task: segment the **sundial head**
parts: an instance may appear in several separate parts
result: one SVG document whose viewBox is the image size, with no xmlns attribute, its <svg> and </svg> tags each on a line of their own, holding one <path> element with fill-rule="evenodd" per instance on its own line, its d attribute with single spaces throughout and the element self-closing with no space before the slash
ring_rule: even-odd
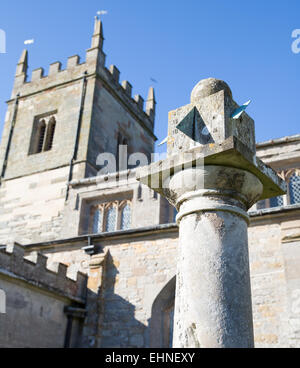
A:
<svg viewBox="0 0 300 368">
<path fill-rule="evenodd" d="M 231 90 L 227 84 L 227 83 L 221 80 L 213 78 L 206 78 L 208 79 L 204 79 L 197 83 L 197 84 L 193 89 L 191 95 L 191 103 L 196 103 L 201 99 L 215 94 L 221 91 L 224 91 L 225 95 L 232 99 L 232 94 Z"/>
<path fill-rule="evenodd" d="M 255 154 L 256 149 L 255 145 L 254 122 L 244 111 L 238 119 L 233 119 L 232 116 L 239 106 L 233 99 L 231 90 L 226 82 L 213 78 L 208 78 L 200 81 L 193 89 L 191 95 L 191 103 L 170 112 L 169 117 L 168 140 L 168 155 L 173 155 L 190 149 L 197 146 L 204 146 L 208 144 L 219 144 L 223 142 L 231 136 L 235 136 L 251 150 Z"/>
</svg>

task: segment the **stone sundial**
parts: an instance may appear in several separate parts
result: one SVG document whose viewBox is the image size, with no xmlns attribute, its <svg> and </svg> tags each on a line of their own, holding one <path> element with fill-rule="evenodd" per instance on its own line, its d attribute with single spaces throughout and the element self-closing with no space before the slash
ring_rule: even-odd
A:
<svg viewBox="0 0 300 368">
<path fill-rule="evenodd" d="M 191 96 L 191 103 L 169 113 L 169 123 L 168 134 L 169 138 L 168 147 L 168 154 L 171 155 L 182 152 L 194 147 L 209 144 L 217 144 L 222 142 L 233 135 L 246 145 L 252 152 L 256 152 L 254 122 L 246 113 L 242 114 L 239 119 L 234 119 L 230 116 L 240 107 L 232 98 L 232 94 L 230 89 L 226 83 L 220 80 L 209 78 L 198 83 L 193 90 Z"/>
<path fill-rule="evenodd" d="M 194 348 L 198 347 L 211 348 L 248 348 L 254 346 L 247 227 L 249 223 L 248 209 L 259 200 L 285 194 L 285 184 L 273 170 L 256 157 L 256 149 L 254 121 L 243 111 L 247 104 L 239 110 L 239 105 L 233 100 L 231 90 L 225 82 L 211 78 L 198 82 L 191 94 L 191 103 L 169 113 L 168 142 L 168 158 L 139 169 L 137 173 L 137 179 L 162 195 L 178 210 L 177 221 L 179 228 L 178 258 L 174 326 L 174 348 Z"/>
</svg>

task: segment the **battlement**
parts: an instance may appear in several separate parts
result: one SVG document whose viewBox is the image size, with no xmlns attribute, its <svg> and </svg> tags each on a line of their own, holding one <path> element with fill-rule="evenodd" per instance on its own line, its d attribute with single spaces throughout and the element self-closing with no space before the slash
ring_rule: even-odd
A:
<svg viewBox="0 0 300 368">
<path fill-rule="evenodd" d="M 86 60 L 81 63 L 79 54 L 68 57 L 66 69 L 62 69 L 62 63 L 58 61 L 50 64 L 48 75 L 46 75 L 42 67 L 33 70 L 31 78 L 27 78 L 28 64 L 28 51 L 24 50 L 18 63 L 17 68 L 14 86 L 10 102 L 16 98 L 17 94 L 20 94 L 20 98 L 35 94 L 41 93 L 59 86 L 75 83 L 82 79 L 85 74 L 89 78 L 96 78 L 106 86 L 113 93 L 117 93 L 120 100 L 131 108 L 132 112 L 142 120 L 147 122 L 148 128 L 153 129 L 155 114 L 155 101 L 147 101 L 146 109 L 144 109 L 144 99 L 139 95 L 132 97 L 132 86 L 128 81 L 124 81 L 120 85 L 120 71 L 115 65 L 111 65 L 108 69 L 105 65 L 106 56 L 102 49 L 103 45 L 103 27 L 101 21 L 96 18 L 94 32 L 92 40 L 92 48 L 88 49 L 86 53 Z"/>
<path fill-rule="evenodd" d="M 82 78 L 85 72 L 89 74 L 95 74 L 95 69 L 92 65 L 85 62 L 80 63 L 80 58 L 77 54 L 68 58 L 66 68 L 62 70 L 62 64 L 59 60 L 51 64 L 50 63 L 48 75 L 45 73 L 45 69 L 41 67 L 33 70 L 30 78 L 27 77 L 27 66 L 23 67 L 23 72 L 16 75 L 14 86 L 11 99 L 14 99 L 19 92 L 21 96 L 25 97 L 29 95 L 36 94 L 60 85 L 71 83 Z M 20 60 L 17 71 L 22 70 Z"/>
<path fill-rule="evenodd" d="M 47 262 L 48 258 L 40 253 L 37 253 L 34 260 L 31 257 L 30 260 L 25 258 L 25 248 L 16 243 L 15 244 L 0 250 L 0 273 L 11 278 L 31 284 L 33 286 L 44 289 L 74 301 L 74 302 L 85 303 L 87 282 L 87 275 L 80 272 L 77 273 L 77 280 L 70 279 L 67 275 L 68 268 L 66 265 L 59 263 L 56 272 L 47 268 Z"/>
</svg>

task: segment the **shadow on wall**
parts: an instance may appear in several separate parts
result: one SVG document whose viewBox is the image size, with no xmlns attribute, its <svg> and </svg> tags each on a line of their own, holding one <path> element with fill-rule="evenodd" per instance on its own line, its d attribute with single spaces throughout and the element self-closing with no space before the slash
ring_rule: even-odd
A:
<svg viewBox="0 0 300 368">
<path fill-rule="evenodd" d="M 62 348 L 67 347 L 76 348 L 80 346 L 83 324 L 83 318 L 72 317 L 72 328 L 68 329 L 68 318 L 65 312 L 65 307 L 79 308 L 83 308 L 83 305 L 70 302 L 63 298 L 58 297 L 55 293 L 47 292 L 33 287 L 23 282 L 11 282 L 11 280 L 0 277 L 0 286 L 4 291 L 0 289 L 0 304 L 2 299 L 5 304 L 0 307 L 0 348 Z M 5 291 L 5 299 L 1 297 Z"/>
<path fill-rule="evenodd" d="M 118 281 L 117 274 L 119 273 L 113 262 L 112 256 L 108 253 L 106 262 L 106 273 L 103 292 L 103 309 L 101 335 L 101 348 L 140 348 L 147 347 L 147 326 L 146 326 L 135 318 L 135 313 L 136 307 L 115 293 L 115 286 Z M 130 295 L 130 290 L 128 290 L 128 294 Z"/>
<path fill-rule="evenodd" d="M 83 347 L 120 348 L 165 348 L 172 347 L 175 293 L 176 285 L 176 275 L 171 279 L 157 296 L 152 307 L 151 317 L 148 321 L 148 327 L 144 324 L 136 319 L 136 306 L 126 300 L 115 292 L 116 284 L 124 282 L 124 289 L 126 289 L 126 278 L 122 279 L 118 278 L 119 271 L 115 265 L 112 257 L 108 250 L 106 258 L 102 280 L 102 285 L 97 295 L 88 289 L 88 320 L 85 321 L 89 331 L 85 336 L 83 342 Z M 127 288 L 126 293 L 134 301 L 136 290 Z"/>
<path fill-rule="evenodd" d="M 174 313 L 174 309 L 176 286 L 176 276 L 174 276 L 166 285 L 159 294 L 156 298 L 153 304 L 151 313 L 151 317 L 149 320 L 149 348 L 171 348 L 173 340 Z"/>
</svg>

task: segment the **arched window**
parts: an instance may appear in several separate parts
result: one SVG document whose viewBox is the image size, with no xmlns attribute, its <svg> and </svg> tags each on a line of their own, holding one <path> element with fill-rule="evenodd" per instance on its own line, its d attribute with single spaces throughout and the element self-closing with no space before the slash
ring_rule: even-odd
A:
<svg viewBox="0 0 300 368">
<path fill-rule="evenodd" d="M 108 232 L 112 232 L 116 230 L 116 216 L 117 212 L 115 206 L 111 206 L 106 210 L 105 227 L 105 231 Z"/>
<path fill-rule="evenodd" d="M 45 120 L 41 120 L 39 123 L 38 128 L 37 141 L 36 152 L 34 153 L 38 153 L 42 152 L 44 144 L 44 141 L 46 129 L 46 125 Z"/>
<path fill-rule="evenodd" d="M 131 208 L 130 204 L 127 203 L 123 208 L 121 211 L 121 222 L 120 226 L 121 230 L 127 230 L 131 228 Z"/>
<path fill-rule="evenodd" d="M 33 127 L 30 144 L 29 151 L 29 155 L 36 154 L 51 150 L 53 146 L 56 124 L 56 120 L 53 112 L 47 116 L 43 115 L 38 117 L 35 117 Z"/>
<path fill-rule="evenodd" d="M 270 208 L 276 207 L 280 207 L 284 205 L 283 197 L 281 196 L 276 197 L 270 198 Z"/>
<path fill-rule="evenodd" d="M 102 227 L 103 221 L 103 213 L 102 209 L 96 209 L 95 214 L 94 212 L 93 223 L 93 232 L 94 234 L 101 233 L 103 230 L 103 225 Z"/>
<path fill-rule="evenodd" d="M 90 207 L 90 219 L 88 225 L 88 231 L 95 234 L 105 232 L 112 232 L 120 230 L 126 230 L 131 229 L 132 225 L 132 205 L 130 200 L 126 199 L 122 201 L 117 200 L 110 202 L 94 204 Z"/>
<path fill-rule="evenodd" d="M 295 173 L 291 176 L 289 183 L 289 190 L 290 204 L 295 204 L 300 203 L 300 176 Z"/>
<path fill-rule="evenodd" d="M 49 122 L 48 125 L 46 141 L 45 147 L 45 151 L 48 151 L 52 149 L 56 125 L 56 121 L 54 117 L 52 117 Z"/>
</svg>

